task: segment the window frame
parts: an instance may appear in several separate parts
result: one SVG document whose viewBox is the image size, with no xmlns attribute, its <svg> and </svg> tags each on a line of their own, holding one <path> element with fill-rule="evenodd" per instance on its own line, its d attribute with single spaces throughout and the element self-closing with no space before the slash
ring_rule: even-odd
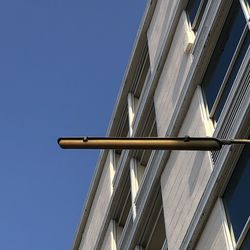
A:
<svg viewBox="0 0 250 250">
<path fill-rule="evenodd" d="M 162 191 L 160 185 L 157 189 L 156 194 L 152 201 L 152 205 L 149 209 L 147 218 L 144 223 L 144 227 L 142 228 L 140 236 L 138 237 L 138 241 L 137 246 L 143 246 L 143 249 L 148 250 L 146 249 L 150 249 L 150 244 L 152 244 L 152 240 L 155 240 L 155 236 L 156 230 L 160 227 L 158 226 L 163 226 L 164 230 L 162 236 L 165 236 L 163 241 L 162 240 L 161 250 L 167 249 L 167 242 L 165 224 L 164 212 L 163 208 Z M 162 218 L 163 216 L 163 220 L 159 220 Z"/>
<path fill-rule="evenodd" d="M 243 31 L 243 32 L 237 45 L 232 58 L 229 65 L 222 82 L 212 107 L 210 111 L 209 112 L 209 117 L 210 119 L 214 119 L 214 116 L 221 100 L 223 93 L 224 89 L 225 89 L 232 71 L 239 54 L 243 43 L 245 38 L 246 38 L 247 32 L 250 32 L 246 24 Z M 243 60 L 241 64 L 243 63 L 244 59 Z M 202 87 L 203 91 L 205 90 Z"/>
<path fill-rule="evenodd" d="M 191 21 L 189 13 L 187 10 L 188 5 L 191 0 L 189 0 L 186 6 L 186 11 L 187 15 L 190 25 L 191 29 L 196 32 L 197 32 L 198 29 L 200 25 L 201 21 L 202 18 L 204 13 L 209 0 L 201 0 L 199 4 L 199 6 L 195 15 L 193 22 Z"/>
<path fill-rule="evenodd" d="M 226 183 L 225 181 L 223 191 L 220 196 L 223 206 L 226 216 L 226 221 L 230 236 L 231 241 L 234 247 L 234 249 L 240 249 L 247 235 L 250 231 L 250 214 L 248 215 L 248 219 L 246 220 L 244 225 L 237 240 L 235 237 L 235 233 L 233 228 L 232 217 L 226 203 L 224 196 L 227 190 L 228 185 L 231 185 L 229 184 L 232 180 L 232 177 L 237 169 L 241 167 L 242 166 L 238 165 L 239 162 L 241 157 L 244 151 L 244 146 L 241 147 L 241 148 L 235 156 L 236 156 L 235 160 L 233 164 L 233 168 L 231 169 L 231 173 L 228 177 Z M 250 138 L 250 135 L 247 137 Z M 247 167 L 249 166 L 244 166 Z"/>
<path fill-rule="evenodd" d="M 225 18 L 224 23 L 225 24 L 226 21 L 233 4 L 233 1 L 238 1 L 240 8 L 243 13 L 244 19 L 245 19 L 245 23 L 243 31 L 241 35 L 230 62 L 222 81 L 219 88 L 214 101 L 212 104 L 211 108 L 209 108 L 207 97 L 209 94 L 204 88 L 203 86 L 205 78 L 206 73 L 210 64 L 208 63 L 204 71 L 203 76 L 200 83 L 202 89 L 203 97 L 207 112 L 208 116 L 212 121 L 213 121 L 215 128 L 221 117 L 222 112 L 220 112 L 216 120 L 216 117 L 215 119 L 216 112 L 223 97 L 223 92 L 225 89 L 230 78 L 230 76 L 235 65 L 235 63 L 238 57 L 243 44 L 244 40 L 246 37 L 248 32 L 250 32 L 250 9 L 248 3 L 247 4 L 245 0 L 232 0 L 231 5 Z M 224 109 L 225 105 L 230 94 L 230 92 L 235 84 L 236 79 L 237 75 L 234 80 L 224 103 L 221 111 Z M 214 48 L 211 53 L 210 56 L 209 62 L 210 62 L 211 59 L 214 53 L 219 40 L 219 35 L 218 35 L 216 43 L 214 44 Z M 239 72 L 242 65 L 244 64 L 245 59 L 244 57 L 239 68 L 238 72 Z M 221 30 L 223 29 L 224 25 L 223 26 L 222 24 Z M 247 50 L 247 52 L 250 48 L 250 45 Z"/>
<path fill-rule="evenodd" d="M 250 216 L 249 216 L 247 221 L 246 222 L 244 227 L 240 235 L 235 247 L 236 249 L 240 249 L 241 246 L 244 241 L 246 236 L 247 236 L 248 232 L 250 232 Z"/>
<path fill-rule="evenodd" d="M 250 7 L 247 1 L 245 0 L 239 0 L 239 1 L 241 5 L 241 7 L 243 11 L 244 15 L 246 19 L 246 21 L 248 24 L 249 27 L 250 25 Z M 250 27 L 249 28 L 250 30 Z"/>
</svg>

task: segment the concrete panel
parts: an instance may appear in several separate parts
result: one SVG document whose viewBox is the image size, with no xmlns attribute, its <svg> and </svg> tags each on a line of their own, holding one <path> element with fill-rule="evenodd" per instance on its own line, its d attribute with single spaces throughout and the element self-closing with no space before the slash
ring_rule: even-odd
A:
<svg viewBox="0 0 250 250">
<path fill-rule="evenodd" d="M 115 232 L 115 222 L 113 221 L 111 221 L 109 225 L 108 230 L 107 229 L 106 233 L 103 243 L 101 247 L 101 250 L 116 250 L 116 244 L 114 234 L 115 234 L 114 230 Z"/>
<path fill-rule="evenodd" d="M 168 245 L 169 249 L 179 249 L 179 248 L 198 205 L 212 171 L 212 163 L 208 152 L 188 151 L 173 151 L 171 154 L 161 177 L 161 181 L 162 195 L 166 233 L 168 241 Z M 181 128 L 179 136 L 187 135 L 194 136 L 211 136 L 213 129 L 213 127 L 206 115 L 200 88 L 198 88 L 195 92 L 191 103 Z"/>
<path fill-rule="evenodd" d="M 165 63 L 155 92 L 154 99 L 156 116 L 158 136 L 165 136 L 170 119 L 172 115 L 177 101 L 189 70 L 190 66 L 192 62 L 193 58 L 191 54 L 187 53 L 187 49 L 190 49 L 190 44 L 194 43 L 194 33 L 190 29 L 187 19 L 186 13 L 183 12 L 179 21 L 171 46 L 170 50 Z"/>
<path fill-rule="evenodd" d="M 95 197 L 93 201 L 91 209 L 81 242 L 79 249 L 82 250 L 86 250 L 93 249 L 97 239 L 105 214 L 107 210 L 112 193 L 112 179 L 114 175 L 113 171 L 114 171 L 112 152 L 114 151 L 110 150 L 103 171 L 96 193 Z"/>
<path fill-rule="evenodd" d="M 147 32 L 149 51 L 149 53 L 151 69 L 153 71 L 156 65 L 155 64 L 166 33 L 170 24 L 170 21 L 174 12 L 173 11 L 178 2 L 178 0 L 158 0 L 157 3 L 152 19 Z"/>
<path fill-rule="evenodd" d="M 227 225 L 226 218 L 223 206 L 221 200 L 218 200 L 215 205 L 210 215 L 205 227 L 197 244 L 196 249 L 199 250 L 208 250 L 212 249 L 217 250 L 222 250 L 233 249 L 232 242 L 230 239 L 230 234 Z"/>
</svg>

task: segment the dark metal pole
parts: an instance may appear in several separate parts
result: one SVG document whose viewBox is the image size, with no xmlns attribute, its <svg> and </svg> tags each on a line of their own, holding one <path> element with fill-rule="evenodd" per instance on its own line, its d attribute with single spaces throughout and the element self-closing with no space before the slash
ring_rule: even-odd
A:
<svg viewBox="0 0 250 250">
<path fill-rule="evenodd" d="M 245 144 L 250 143 L 250 139 L 234 139 L 230 140 L 220 139 L 209 137 L 193 137 L 185 136 L 187 137 L 165 138 L 154 137 L 131 138 L 109 137 L 94 137 L 60 138 L 58 139 L 58 143 L 61 148 L 68 149 L 131 149 L 144 150 L 148 149 L 155 150 L 185 150 L 208 151 L 215 151 L 221 149 L 222 145 L 241 144 Z"/>
<path fill-rule="evenodd" d="M 171 138 L 134 138 L 96 137 L 69 138 L 59 138 L 58 143 L 61 148 L 68 149 L 132 149 L 139 149 L 143 150 L 147 149 L 156 150 L 188 150 L 207 151 L 220 150 L 223 144 L 224 143 L 215 138 L 201 138 L 191 137 L 185 136 L 187 137 Z"/>
</svg>

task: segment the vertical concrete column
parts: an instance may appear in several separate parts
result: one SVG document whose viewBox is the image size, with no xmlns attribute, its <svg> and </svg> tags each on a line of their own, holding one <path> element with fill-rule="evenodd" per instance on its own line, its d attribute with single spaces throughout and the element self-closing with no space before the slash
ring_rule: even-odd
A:
<svg viewBox="0 0 250 250">
<path fill-rule="evenodd" d="M 106 232 L 105 237 L 102 244 L 101 249 L 102 250 L 115 250 L 117 249 L 116 244 L 116 238 L 117 240 L 116 233 L 116 224 L 114 220 L 111 220 L 109 224 L 109 226 Z"/>
<path fill-rule="evenodd" d="M 136 159 L 132 158 L 130 161 L 130 173 L 131 187 L 131 191 L 132 207 L 133 220 L 134 220 L 136 216 L 136 212 L 135 199 L 138 189 L 139 186 L 138 183 L 137 175 L 138 177 L 137 170 L 137 164 Z"/>
<path fill-rule="evenodd" d="M 103 216 L 108 210 L 113 191 L 113 187 L 112 183 L 114 174 L 112 155 L 113 151 L 111 149 L 105 160 L 102 164 L 104 164 L 100 179 L 98 185 L 90 210 L 80 244 L 79 249 L 83 250 L 88 249 L 93 249 L 97 243 L 99 234 L 105 217 Z M 110 237 L 110 232 L 107 236 L 107 244 L 111 242 Z M 103 249 L 111 249 L 109 246 Z"/>
<path fill-rule="evenodd" d="M 110 169 L 109 172 L 110 170 L 111 186 L 111 191 L 113 194 L 113 180 L 115 175 L 116 167 L 116 157 L 115 150 L 109 150 L 110 165 Z"/>
<path fill-rule="evenodd" d="M 134 97 L 132 93 L 129 93 L 127 98 L 128 104 L 128 116 L 129 120 L 128 118 L 129 122 L 129 135 L 132 136 L 133 132 L 133 128 L 132 126 L 134 118 L 135 110 L 135 106 Z"/>
<path fill-rule="evenodd" d="M 131 158 L 130 163 L 130 174 L 131 190 L 132 208 L 133 220 L 134 220 L 136 216 L 136 213 L 135 198 L 139 187 L 139 183 L 141 179 L 141 174 L 140 167 L 136 160 L 137 159 Z M 135 111 L 135 101 L 134 97 L 132 93 L 129 93 L 128 96 L 128 107 L 129 127 L 129 135 L 132 136 L 133 134 L 133 123 Z"/>
<path fill-rule="evenodd" d="M 115 250 L 116 250 L 118 246 L 119 242 L 122 232 L 122 228 L 118 226 L 118 224 L 113 220 L 111 221 L 112 225 L 112 240 L 114 241 L 111 241 L 115 244 L 113 244 L 114 248 L 111 248 Z"/>
<path fill-rule="evenodd" d="M 136 211 L 135 200 L 141 181 L 144 171 L 144 167 L 140 165 L 136 159 L 132 158 L 131 157 L 130 164 L 130 171 L 131 189 L 132 209 L 133 215 L 133 220 L 135 219 L 136 215 Z"/>
</svg>

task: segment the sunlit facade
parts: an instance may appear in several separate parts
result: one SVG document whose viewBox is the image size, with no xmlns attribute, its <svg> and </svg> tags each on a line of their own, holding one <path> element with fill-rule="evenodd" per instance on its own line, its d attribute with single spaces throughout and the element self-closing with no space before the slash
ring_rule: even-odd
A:
<svg viewBox="0 0 250 250">
<path fill-rule="evenodd" d="M 106 136 L 129 137 L 169 137 L 190 135 L 196 137 L 211 136 L 221 138 L 250 138 L 250 15 L 249 0 L 157 0 L 150 0 L 147 4 L 120 90 Z M 250 194 L 250 146 L 231 145 L 223 146 L 222 150 L 214 152 L 190 151 L 159 151 L 105 150 L 101 152 L 73 246 L 73 250 L 105 249 L 109 250 L 122 249 L 127 250 L 202 249 L 250 249 Z"/>
</svg>

